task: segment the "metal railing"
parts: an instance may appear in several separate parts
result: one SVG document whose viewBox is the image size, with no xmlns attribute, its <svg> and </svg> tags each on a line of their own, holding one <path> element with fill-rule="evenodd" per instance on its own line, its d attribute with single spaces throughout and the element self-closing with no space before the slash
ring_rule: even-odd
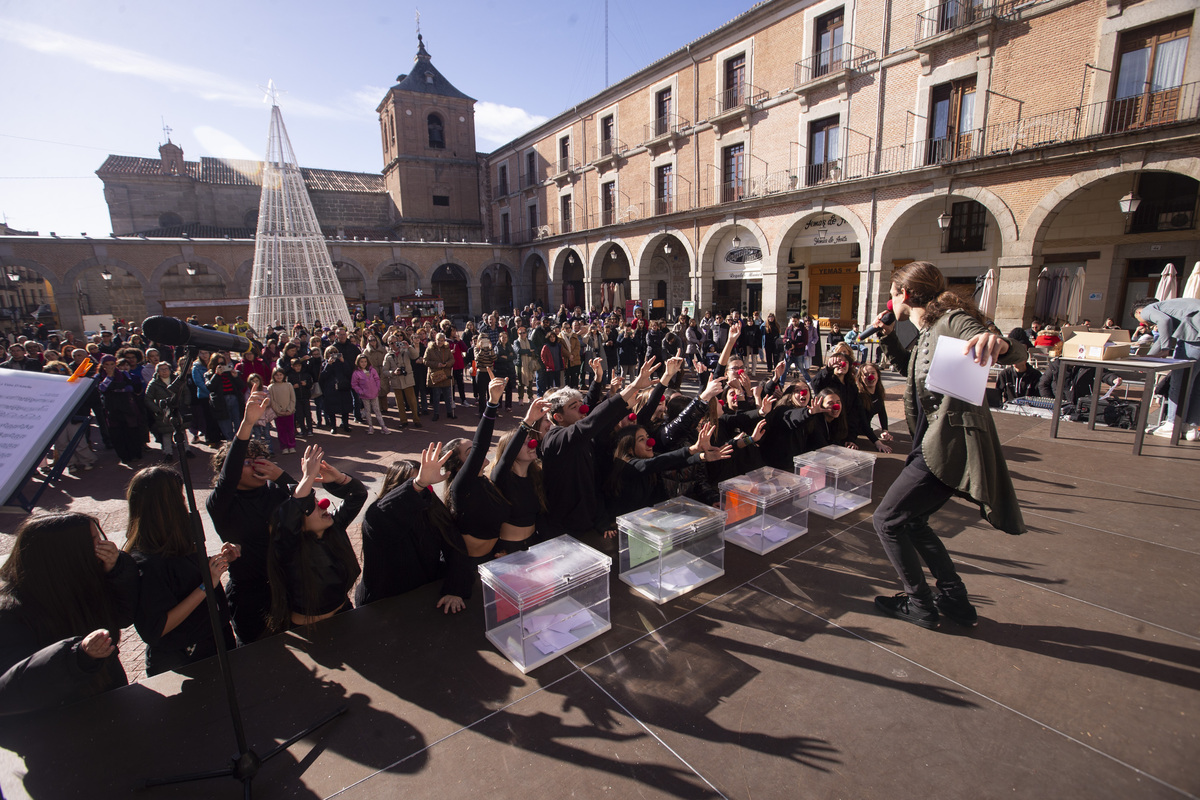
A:
<svg viewBox="0 0 1200 800">
<path fill-rule="evenodd" d="M 607 139 L 592 147 L 592 155 L 591 162 L 593 163 L 607 159 L 621 156 L 629 149 L 624 141 L 617 139 Z"/>
<path fill-rule="evenodd" d="M 557 160 L 556 165 L 557 170 L 556 174 L 561 174 L 571 172 L 580 169 L 580 163 L 576 160 L 570 157 L 562 157 Z"/>
<path fill-rule="evenodd" d="M 767 91 L 746 82 L 742 82 L 723 91 L 710 99 L 712 117 L 719 117 L 723 114 L 758 105 L 765 101 L 769 95 Z"/>
<path fill-rule="evenodd" d="M 946 0 L 933 8 L 917 13 L 915 41 L 919 43 L 944 33 L 962 29 L 981 21 L 1003 15 L 1017 4 L 1011 0 Z"/>
<path fill-rule="evenodd" d="M 650 142 L 659 138 L 677 134 L 690 125 L 688 120 L 676 114 L 668 114 L 657 118 L 644 126 L 643 142 Z"/>
<path fill-rule="evenodd" d="M 845 70 L 860 71 L 863 64 L 876 58 L 875 51 L 849 43 L 845 43 L 840 46 L 823 51 L 796 63 L 795 68 L 795 83 L 797 87 L 822 77 Z"/>
<path fill-rule="evenodd" d="M 672 174 L 673 191 L 661 198 L 650 181 L 644 183 L 640 204 L 621 194 L 612 210 L 573 215 L 569 230 L 561 224 L 550 235 L 576 232 L 701 207 L 708 207 L 809 187 L 916 170 L 936 165 L 1004 155 L 1094 139 L 1119 136 L 1184 123 L 1200 123 L 1200 81 L 1133 97 L 1061 109 L 1020 119 L 1004 120 L 983 128 L 938 139 L 925 139 L 875 150 L 871 147 L 822 163 L 802 166 L 795 170 L 770 172 L 764 162 L 762 173 L 722 182 L 717 165 L 711 165 L 710 183 L 695 194 L 682 175 Z M 1195 209 L 1159 206 L 1148 197 L 1130 221 L 1131 232 L 1195 229 Z M 514 229 L 510 240 L 517 245 L 535 237 L 526 230 Z M 522 184 L 530 177 L 521 175 Z"/>
<path fill-rule="evenodd" d="M 522 175 L 520 185 L 527 188 L 536 186 L 540 184 L 542 179 L 539 170 L 539 172 L 526 173 Z"/>
</svg>

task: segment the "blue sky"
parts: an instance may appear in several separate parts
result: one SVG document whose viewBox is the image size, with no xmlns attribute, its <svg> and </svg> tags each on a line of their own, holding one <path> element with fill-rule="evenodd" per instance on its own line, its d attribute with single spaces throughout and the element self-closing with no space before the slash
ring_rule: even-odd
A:
<svg viewBox="0 0 1200 800">
<path fill-rule="evenodd" d="M 421 29 L 436 67 L 461 90 L 477 99 L 477 145 L 486 152 L 604 88 L 604 0 L 496 2 L 492 0 L 445 0 L 423 6 L 349 0 L 338 6 L 325 2 L 267 0 L 195 2 L 0 0 L 0 211 L 13 227 L 47 233 L 106 235 L 111 228 L 96 171 L 108 153 L 154 157 L 163 138 L 162 118 L 190 161 L 206 156 L 262 158 L 270 117 L 260 88 L 272 79 L 282 91 L 280 103 L 296 155 L 304 166 L 374 172 L 382 168 L 375 108 L 398 74 L 408 72 L 415 52 L 415 9 L 421 8 Z M 609 0 L 609 77 L 613 83 L 741 14 L 752 4 L 710 0 Z"/>
</svg>

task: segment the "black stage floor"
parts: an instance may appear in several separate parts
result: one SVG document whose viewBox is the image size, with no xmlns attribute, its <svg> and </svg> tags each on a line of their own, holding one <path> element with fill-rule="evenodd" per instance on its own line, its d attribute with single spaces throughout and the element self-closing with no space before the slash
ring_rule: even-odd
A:
<svg viewBox="0 0 1200 800">
<path fill-rule="evenodd" d="M 485 640 L 479 591 L 465 613 L 447 618 L 433 608 L 436 587 L 347 613 L 302 635 L 285 635 L 236 651 L 231 657 L 251 743 L 262 753 L 311 720 L 347 703 L 350 711 L 263 768 L 255 784 L 256 797 L 728 797 L 732 798 L 1025 797 L 1147 798 L 1200 796 L 1200 446 L 1148 439 L 1143 458 L 1129 455 L 1131 434 L 1065 425 L 1060 440 L 1048 440 L 1048 421 L 999 415 L 997 421 L 1031 531 L 1014 538 L 983 525 L 974 509 L 955 502 L 936 518 L 983 618 L 978 628 L 928 631 L 873 613 L 872 597 L 899 590 L 864 509 L 834 523 L 813 516 L 809 534 L 764 557 L 730 547 L 723 578 L 661 607 L 642 599 L 613 576 L 613 629 L 525 677 Z M 184 674 L 166 674 L 37 719 L 0 719 L 0 785 L 6 798 L 238 797 L 240 786 L 228 779 L 168 788 L 138 789 L 148 777 L 222 766 L 235 749 L 214 663 Z M 901 466 L 893 455 L 876 463 L 876 500 Z"/>
</svg>

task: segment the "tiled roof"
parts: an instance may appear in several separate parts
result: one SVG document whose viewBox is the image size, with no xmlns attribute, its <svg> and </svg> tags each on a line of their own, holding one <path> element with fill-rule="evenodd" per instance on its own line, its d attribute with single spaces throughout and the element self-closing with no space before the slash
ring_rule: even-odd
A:
<svg viewBox="0 0 1200 800">
<path fill-rule="evenodd" d="M 198 182 L 221 185 L 240 186 L 261 186 L 262 161 L 202 157 L 199 162 L 185 161 L 183 174 Z M 380 174 L 318 169 L 300 168 L 309 191 L 333 191 L 367 193 L 386 193 L 385 179 Z M 160 159 L 110 155 L 96 172 L 101 178 L 125 176 L 162 176 Z"/>
</svg>

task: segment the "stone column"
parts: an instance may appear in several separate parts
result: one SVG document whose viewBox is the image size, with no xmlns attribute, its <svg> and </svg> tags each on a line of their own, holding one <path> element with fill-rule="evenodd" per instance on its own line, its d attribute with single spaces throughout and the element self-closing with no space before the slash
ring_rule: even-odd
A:
<svg viewBox="0 0 1200 800">
<path fill-rule="evenodd" d="M 482 313 L 480 310 L 482 301 L 481 292 L 481 286 L 478 280 L 467 280 L 468 309 L 468 315 L 472 317 L 477 317 Z"/>
<path fill-rule="evenodd" d="M 777 321 L 786 319 L 787 306 L 788 278 L 789 267 L 785 264 L 764 268 L 762 276 L 762 301 L 761 315 L 764 321 L 769 313 L 774 313 Z"/>
<path fill-rule="evenodd" d="M 1025 327 L 1032 321 L 1034 301 L 1036 297 L 1037 282 L 1042 266 L 1029 256 L 1000 257 L 997 262 L 999 273 L 998 300 L 995 317 L 996 324 L 1002 332 L 1006 333 L 1016 327 Z"/>
</svg>

